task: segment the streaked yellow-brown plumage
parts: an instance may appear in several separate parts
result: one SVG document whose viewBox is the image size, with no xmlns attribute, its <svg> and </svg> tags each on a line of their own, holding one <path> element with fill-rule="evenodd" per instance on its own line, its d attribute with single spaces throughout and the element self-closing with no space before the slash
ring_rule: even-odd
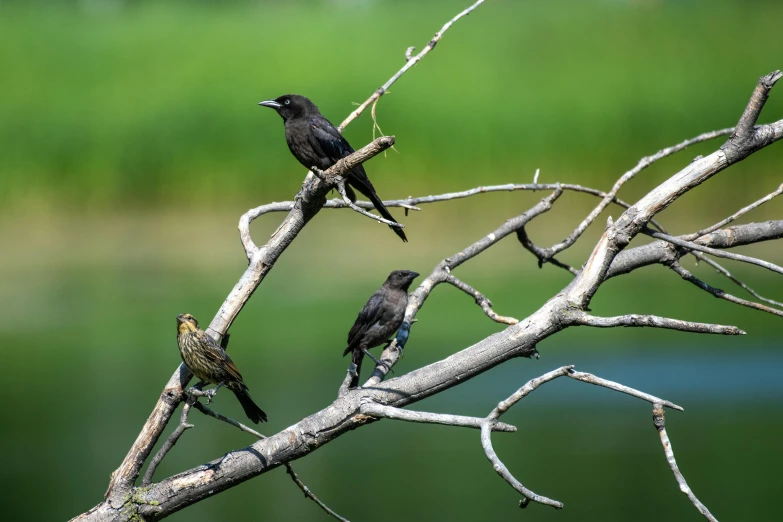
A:
<svg viewBox="0 0 783 522">
<path fill-rule="evenodd" d="M 267 415 L 253 401 L 238 369 L 222 347 L 218 344 L 200 328 L 195 318 L 189 314 L 182 314 L 177 317 L 177 340 L 180 354 L 184 363 L 197 378 L 208 383 L 224 386 L 229 389 L 236 395 L 249 419 L 255 423 L 267 421 Z"/>
</svg>

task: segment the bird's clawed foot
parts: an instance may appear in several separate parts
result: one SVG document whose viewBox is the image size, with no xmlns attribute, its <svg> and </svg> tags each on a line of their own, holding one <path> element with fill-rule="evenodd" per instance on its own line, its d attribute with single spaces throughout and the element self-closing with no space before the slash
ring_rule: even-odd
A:
<svg viewBox="0 0 783 522">
<path fill-rule="evenodd" d="M 220 388 L 225 384 L 223 383 L 219 383 L 215 388 L 211 389 L 206 392 L 207 401 L 207 404 L 210 404 L 214 398 L 219 388 Z"/>
</svg>

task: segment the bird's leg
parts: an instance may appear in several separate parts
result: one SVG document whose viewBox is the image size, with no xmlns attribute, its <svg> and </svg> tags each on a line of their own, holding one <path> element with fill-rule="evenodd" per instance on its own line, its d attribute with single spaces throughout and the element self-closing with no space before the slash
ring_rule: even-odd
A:
<svg viewBox="0 0 783 522">
<path fill-rule="evenodd" d="M 378 365 L 385 367 L 388 371 L 394 372 L 390 365 L 378 359 L 371 354 L 369 352 L 367 349 L 362 349 L 363 353 L 372 360 Z"/>
<path fill-rule="evenodd" d="M 207 400 L 207 404 L 211 403 L 219 388 L 223 387 L 225 383 L 221 382 L 213 389 L 211 389 L 206 392 Z"/>
<path fill-rule="evenodd" d="M 209 392 L 205 392 L 202 390 L 204 386 L 208 385 L 207 381 L 199 380 L 200 381 L 191 387 L 185 392 L 189 397 L 196 398 L 200 397 L 207 396 Z"/>
</svg>

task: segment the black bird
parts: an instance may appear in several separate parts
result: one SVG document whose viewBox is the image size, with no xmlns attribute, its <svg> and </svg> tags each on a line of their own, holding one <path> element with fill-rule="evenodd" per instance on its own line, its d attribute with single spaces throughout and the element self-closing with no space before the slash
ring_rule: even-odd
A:
<svg viewBox="0 0 783 522">
<path fill-rule="evenodd" d="M 348 345 L 344 352 L 344 356 L 352 352 L 352 362 L 355 366 L 355 374 L 352 378 L 350 388 L 358 387 L 360 369 L 365 353 L 372 358 L 367 350 L 374 347 L 390 342 L 389 337 L 395 333 L 402 325 L 408 301 L 408 289 L 415 278 L 420 275 L 416 272 L 405 270 L 396 270 L 390 274 L 380 289 L 376 291 L 363 307 L 348 335 Z"/>
<path fill-rule="evenodd" d="M 257 406 L 252 399 L 238 369 L 222 347 L 218 344 L 200 328 L 195 318 L 189 314 L 180 314 L 177 318 L 177 340 L 182 360 L 194 375 L 206 383 L 216 384 L 217 388 L 211 390 L 210 399 L 220 386 L 225 386 L 233 392 L 242 406 L 248 418 L 255 423 L 268 421 L 266 413 Z"/>
<path fill-rule="evenodd" d="M 316 168 L 326 170 L 342 158 L 351 154 L 355 151 L 336 127 L 321 114 L 317 106 L 309 99 L 300 95 L 290 94 L 281 96 L 273 100 L 261 101 L 259 105 L 275 109 L 284 120 L 286 140 L 290 150 L 296 159 L 308 169 Z M 396 221 L 377 194 L 362 165 L 358 165 L 346 174 L 346 192 L 350 200 L 355 202 L 356 195 L 351 186 L 369 199 L 381 215 L 387 220 Z M 403 241 L 407 242 L 406 236 L 402 229 L 389 226 Z"/>
</svg>

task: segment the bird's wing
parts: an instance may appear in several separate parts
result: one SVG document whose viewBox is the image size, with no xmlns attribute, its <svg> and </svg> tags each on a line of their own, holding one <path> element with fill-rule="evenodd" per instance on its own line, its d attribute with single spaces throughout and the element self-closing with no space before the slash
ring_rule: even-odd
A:
<svg viewBox="0 0 783 522">
<path fill-rule="evenodd" d="M 329 121 L 322 117 L 314 117 L 310 119 L 311 143 L 317 150 L 320 149 L 324 156 L 331 158 L 335 162 L 340 159 L 351 154 L 354 150 L 342 135 L 339 130 L 332 125 Z"/>
<path fill-rule="evenodd" d="M 345 351 L 344 355 L 353 350 L 358 344 L 362 338 L 362 336 L 367 329 L 381 320 L 384 312 L 384 295 L 378 291 L 368 301 L 362 309 L 348 335 L 348 346 Z"/>
<path fill-rule="evenodd" d="M 223 348 L 216 344 L 210 336 L 203 334 L 207 341 L 208 348 L 205 352 L 206 357 L 225 368 L 229 375 L 240 382 L 243 381 L 242 377 L 236 366 Z"/>
<path fill-rule="evenodd" d="M 334 162 L 351 154 L 354 150 L 337 128 L 332 125 L 329 121 L 322 117 L 315 117 L 310 119 L 311 134 L 311 144 Z M 379 199 L 372 184 L 369 180 L 362 164 L 357 166 L 347 173 L 350 184 L 359 190 L 365 197 Z M 394 221 L 393 217 L 386 212 L 385 218 Z M 351 199 L 355 202 L 355 195 Z"/>
</svg>

